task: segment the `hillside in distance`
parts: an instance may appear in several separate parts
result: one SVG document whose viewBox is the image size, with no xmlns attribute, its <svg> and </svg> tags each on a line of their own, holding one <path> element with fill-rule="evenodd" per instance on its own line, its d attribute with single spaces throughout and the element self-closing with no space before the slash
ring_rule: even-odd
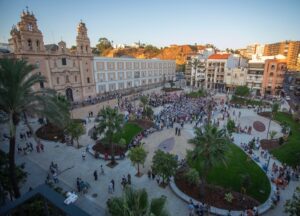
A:
<svg viewBox="0 0 300 216">
<path fill-rule="evenodd" d="M 185 64 L 187 55 L 192 53 L 196 53 L 197 51 L 205 48 L 205 46 L 197 45 L 173 45 L 159 49 L 153 46 L 149 45 L 148 46 L 136 48 L 132 47 L 126 48 L 120 48 L 107 50 L 103 52 L 103 56 L 110 57 L 132 56 L 132 57 L 144 59 L 157 58 L 164 60 L 176 60 L 176 64 L 179 65 Z"/>
</svg>

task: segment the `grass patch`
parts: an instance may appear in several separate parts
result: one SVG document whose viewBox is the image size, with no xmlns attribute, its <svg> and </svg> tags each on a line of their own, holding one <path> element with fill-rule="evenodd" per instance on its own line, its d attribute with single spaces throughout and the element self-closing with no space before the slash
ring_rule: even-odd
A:
<svg viewBox="0 0 300 216">
<path fill-rule="evenodd" d="M 187 97 L 194 98 L 205 97 L 206 95 L 205 91 L 204 91 L 200 89 L 200 90 L 195 92 L 191 92 L 187 94 Z"/>
<path fill-rule="evenodd" d="M 283 163 L 286 163 L 287 165 L 295 167 L 300 164 L 300 124 L 298 123 L 293 119 L 292 115 L 287 113 L 280 112 L 275 115 L 274 120 L 278 121 L 278 122 L 287 124 L 291 129 L 291 133 L 288 138 L 287 142 L 279 147 L 271 151 L 271 152 L 277 159 Z"/>
<path fill-rule="evenodd" d="M 235 104 L 246 105 L 251 105 L 258 106 L 269 105 L 266 102 L 254 100 L 252 99 L 244 98 L 233 95 L 231 100 L 230 102 Z"/>
<path fill-rule="evenodd" d="M 128 145 L 135 136 L 143 130 L 141 127 L 136 124 L 132 123 L 125 123 L 124 128 L 123 126 L 122 132 L 118 133 L 114 136 L 113 141 L 114 143 L 118 143 L 122 137 L 123 138 L 126 140 L 126 145 Z M 102 142 L 107 144 L 108 143 L 106 139 L 102 139 Z"/>
<path fill-rule="evenodd" d="M 243 175 L 249 175 L 250 183 L 248 187 L 246 187 L 246 194 L 251 197 L 262 203 L 266 201 L 270 193 L 271 187 L 268 179 L 266 175 L 258 165 L 253 161 L 239 148 L 231 143 L 229 147 L 230 151 L 226 153 L 228 158 L 227 165 L 221 164 L 215 167 L 209 172 L 207 180 L 209 184 L 217 185 L 227 189 L 230 189 L 237 192 L 241 192 L 243 185 Z M 199 160 L 192 161 L 189 165 L 194 168 L 198 170 L 201 176 L 201 170 L 200 165 L 202 158 L 197 159 Z"/>
</svg>

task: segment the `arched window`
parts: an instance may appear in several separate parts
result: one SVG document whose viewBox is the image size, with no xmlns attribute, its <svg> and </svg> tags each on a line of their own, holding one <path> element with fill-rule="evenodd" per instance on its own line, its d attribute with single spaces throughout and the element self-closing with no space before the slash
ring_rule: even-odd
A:
<svg viewBox="0 0 300 216">
<path fill-rule="evenodd" d="M 32 50 L 32 43 L 31 39 L 28 39 L 27 42 L 29 50 Z"/>
<path fill-rule="evenodd" d="M 86 46 L 86 52 L 88 52 L 88 46 Z"/>
<path fill-rule="evenodd" d="M 36 40 L 36 44 L 37 50 L 40 50 L 40 44 L 39 40 Z"/>
<path fill-rule="evenodd" d="M 270 77 L 274 77 L 272 76 L 274 75 L 272 71 L 269 75 Z"/>
</svg>

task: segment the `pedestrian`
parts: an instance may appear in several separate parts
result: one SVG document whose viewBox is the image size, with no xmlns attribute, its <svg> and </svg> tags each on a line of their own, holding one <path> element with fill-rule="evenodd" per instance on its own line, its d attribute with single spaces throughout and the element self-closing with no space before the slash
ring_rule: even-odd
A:
<svg viewBox="0 0 300 216">
<path fill-rule="evenodd" d="M 114 193 L 115 190 L 115 182 L 112 178 L 111 182 L 112 184 L 112 189 Z"/>
<path fill-rule="evenodd" d="M 101 165 L 100 168 L 101 175 L 105 175 L 103 165 Z"/>
<path fill-rule="evenodd" d="M 181 130 L 182 129 L 178 128 L 178 136 L 181 136 Z"/>
<path fill-rule="evenodd" d="M 176 127 L 175 127 L 175 134 L 176 136 L 178 132 L 178 128 Z"/>
<path fill-rule="evenodd" d="M 147 175 L 148 173 L 148 178 L 151 179 L 151 170 L 148 170 Z"/>
<path fill-rule="evenodd" d="M 96 169 L 93 174 L 94 175 L 94 179 L 96 182 L 98 178 L 98 174 Z"/>
<path fill-rule="evenodd" d="M 37 143 L 36 148 L 36 150 L 39 154 L 40 152 L 40 147 Z"/>
<path fill-rule="evenodd" d="M 53 177 L 54 183 L 58 183 L 58 179 L 56 171 L 53 175 Z"/>
<path fill-rule="evenodd" d="M 44 146 L 41 142 L 40 145 L 40 147 L 42 151 L 43 153 L 44 151 Z"/>
<path fill-rule="evenodd" d="M 29 144 L 30 147 L 32 153 L 33 150 L 33 145 L 30 141 Z"/>
<path fill-rule="evenodd" d="M 127 178 L 127 182 L 130 186 L 131 184 L 131 176 L 128 172 Z"/>
<path fill-rule="evenodd" d="M 108 186 L 108 193 L 111 194 L 113 193 L 113 185 L 111 181 Z"/>
<path fill-rule="evenodd" d="M 82 153 L 82 159 L 85 160 L 86 156 L 86 152 L 84 150 Z"/>
</svg>

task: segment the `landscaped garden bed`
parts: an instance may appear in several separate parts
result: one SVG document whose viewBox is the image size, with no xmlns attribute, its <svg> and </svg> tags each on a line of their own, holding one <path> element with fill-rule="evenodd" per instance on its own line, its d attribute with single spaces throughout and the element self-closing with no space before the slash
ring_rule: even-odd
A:
<svg viewBox="0 0 300 216">
<path fill-rule="evenodd" d="M 55 141 L 55 142 L 59 141 L 63 143 L 65 142 L 65 139 L 63 129 L 60 128 L 50 123 L 49 123 L 40 127 L 36 132 L 36 136 L 41 139 L 51 141 Z"/>
<path fill-rule="evenodd" d="M 153 121 L 149 120 L 141 119 L 138 119 L 134 120 L 130 120 L 129 123 L 132 123 L 137 125 L 145 130 L 149 129 L 150 128 L 154 127 L 154 125 L 155 125 Z"/>
<path fill-rule="evenodd" d="M 138 125 L 134 123 L 126 123 L 123 128 L 123 129 L 122 133 L 115 134 L 117 135 L 113 138 L 112 142 L 115 143 L 114 149 L 115 155 L 119 155 L 123 154 L 127 151 L 127 147 L 135 136 L 140 133 L 143 129 Z M 111 147 L 106 139 L 101 139 L 96 142 L 96 144 L 91 148 L 96 152 L 102 154 L 106 154 L 110 155 L 111 153 Z M 118 146 L 117 143 L 119 143 L 119 142 L 121 138 L 125 139 L 126 141 L 126 146 L 122 147 Z"/>
<path fill-rule="evenodd" d="M 234 210 L 243 210 L 247 208 L 257 206 L 267 200 L 270 194 L 271 188 L 270 183 L 266 175 L 260 167 L 239 148 L 233 144 L 229 144 L 229 151 L 226 152 L 227 160 L 226 165 L 220 163 L 211 169 L 207 176 L 207 181 L 205 196 L 204 200 L 200 199 L 200 185 L 192 187 L 182 175 L 184 174 L 179 173 L 175 176 L 177 187 L 188 195 L 198 200 L 219 208 L 222 208 Z M 196 158 L 188 162 L 189 167 L 196 169 L 201 177 L 201 165 L 204 159 L 202 158 Z M 234 198 L 232 202 L 225 201 L 225 193 L 229 192 L 232 194 Z M 240 194 L 243 190 L 244 195 Z"/>
<path fill-rule="evenodd" d="M 230 101 L 231 103 L 235 104 L 249 106 L 247 105 L 256 106 L 263 106 L 270 105 L 266 102 L 260 101 L 247 98 L 237 96 L 233 95 Z"/>
<path fill-rule="evenodd" d="M 266 150 L 270 150 L 280 147 L 279 139 L 264 139 L 260 140 L 260 142 L 262 149 Z"/>
<path fill-rule="evenodd" d="M 200 91 L 192 92 L 188 93 L 187 96 L 187 97 L 194 98 L 205 97 L 206 95 L 206 93 L 202 90 L 198 90 Z"/>
<path fill-rule="evenodd" d="M 202 202 L 218 208 L 232 210 L 245 210 L 246 207 L 251 207 L 258 206 L 260 203 L 254 199 L 246 195 L 237 192 L 233 192 L 229 190 L 225 190 L 224 188 L 218 186 L 212 185 L 206 185 L 205 188 L 205 194 L 204 198 L 201 198 L 200 193 L 200 187 L 191 185 L 186 181 L 185 182 L 183 174 L 179 173 L 177 173 L 175 180 L 175 182 L 178 188 L 183 192 L 193 198 Z M 233 196 L 233 201 L 229 202 L 224 199 L 225 198 L 225 194 L 230 192 Z"/>
<path fill-rule="evenodd" d="M 44 140 L 53 141 L 57 142 L 58 141 L 64 143 L 65 143 L 65 140 L 64 129 L 57 126 L 53 124 L 49 123 L 46 124 L 41 126 L 36 132 L 37 137 Z M 83 123 L 86 121 L 82 119 L 72 119 L 73 122 L 78 123 Z"/>
<path fill-rule="evenodd" d="M 180 88 L 162 88 L 162 91 L 169 92 L 180 91 L 184 89 Z"/>
</svg>

